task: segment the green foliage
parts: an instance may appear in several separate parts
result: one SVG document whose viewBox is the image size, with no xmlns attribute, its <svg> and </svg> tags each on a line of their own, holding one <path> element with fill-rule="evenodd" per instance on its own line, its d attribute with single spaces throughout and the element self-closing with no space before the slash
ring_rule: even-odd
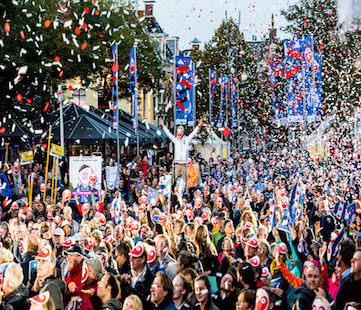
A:
<svg viewBox="0 0 361 310">
<path fill-rule="evenodd" d="M 15 114 L 14 106 L 18 106 L 22 109 L 32 110 L 36 115 L 50 99 L 50 108 L 57 104 L 53 96 L 58 84 L 63 84 L 67 88 L 67 81 L 76 78 L 80 79 L 84 87 L 90 87 L 103 90 L 103 101 L 111 101 L 111 86 L 112 64 L 111 45 L 118 43 L 119 65 L 119 98 L 129 97 L 129 79 L 128 66 L 131 47 L 134 43 L 135 39 L 139 39 L 138 52 L 138 77 L 139 87 L 151 88 L 156 87 L 162 77 L 161 69 L 161 61 L 158 56 L 155 47 L 146 30 L 146 21 L 139 19 L 131 2 L 127 2 L 112 0 L 81 0 L 62 3 L 54 0 L 34 1 L 7 1 L 0 6 L 0 16 L 4 16 L 0 29 L 0 33 L 3 43 L 0 47 L 0 83 L 5 86 L 0 89 L 0 98 L 3 108 L 0 113 L 4 115 L 10 113 Z M 28 66 L 27 72 L 17 79 L 18 69 L 23 66 Z M 7 21 L 10 25 L 10 33 L 6 35 L 4 25 Z M 22 94 L 24 99 L 18 103 L 16 98 L 17 94 Z"/>
</svg>

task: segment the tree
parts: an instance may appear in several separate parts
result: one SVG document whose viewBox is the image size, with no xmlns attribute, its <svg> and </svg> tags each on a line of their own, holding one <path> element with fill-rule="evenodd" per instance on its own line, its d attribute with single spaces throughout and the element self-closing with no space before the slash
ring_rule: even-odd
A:
<svg viewBox="0 0 361 310">
<path fill-rule="evenodd" d="M 241 127 L 231 130 L 234 136 L 260 128 L 267 130 L 272 126 L 272 119 L 273 115 L 266 90 L 265 83 L 262 82 L 256 59 L 252 54 L 250 48 L 244 39 L 232 18 L 227 21 L 223 21 L 210 41 L 206 43 L 203 51 L 194 49 L 192 52 L 196 66 L 196 73 L 198 82 L 197 87 L 197 116 L 209 116 L 209 69 L 216 70 L 218 78 L 222 74 L 231 75 L 239 90 L 239 97 L 241 108 Z M 220 96 L 220 88 L 218 83 L 215 95 L 214 118 L 216 123 L 219 114 Z M 232 116 L 231 107 L 228 107 L 228 126 L 231 127 L 231 120 Z M 223 108 L 225 118 L 226 109 Z"/>
<path fill-rule="evenodd" d="M 138 18 L 132 3 L 125 4 L 121 1 L 109 0 L 87 0 L 67 2 L 61 5 L 55 0 L 39 1 L 35 2 L 26 0 L 14 1 L 6 0 L 0 7 L 0 16 L 5 16 L 3 25 L 0 29 L 0 35 L 2 39 L 0 46 L 0 83 L 5 86 L 0 89 L 0 98 L 3 108 L 0 112 L 1 116 L 12 114 L 17 114 L 18 110 L 32 112 L 38 116 L 38 111 L 47 110 L 50 101 L 50 108 L 57 107 L 57 102 L 54 97 L 58 83 L 68 88 L 67 81 L 76 77 L 80 79 L 84 87 L 102 88 L 105 101 L 111 101 L 111 83 L 112 63 L 111 46 L 117 42 L 119 57 L 119 98 L 129 97 L 129 76 L 126 68 L 129 61 L 130 49 L 136 38 L 140 41 L 138 53 L 138 80 L 141 87 L 155 87 L 162 76 L 160 68 L 161 62 L 157 55 L 155 47 L 146 30 L 146 23 Z M 23 72 L 18 72 L 21 67 Z"/>
<path fill-rule="evenodd" d="M 325 1 L 321 0 L 300 0 L 297 4 L 293 5 L 287 10 L 281 13 L 291 24 L 284 29 L 295 36 L 302 36 L 313 34 L 314 50 L 323 52 L 322 74 L 323 79 L 322 118 L 333 113 L 343 118 L 350 116 L 355 105 L 359 105 L 360 81 L 360 31 L 356 29 L 351 31 L 342 31 L 338 24 L 338 19 L 336 1 L 332 0 Z"/>
</svg>

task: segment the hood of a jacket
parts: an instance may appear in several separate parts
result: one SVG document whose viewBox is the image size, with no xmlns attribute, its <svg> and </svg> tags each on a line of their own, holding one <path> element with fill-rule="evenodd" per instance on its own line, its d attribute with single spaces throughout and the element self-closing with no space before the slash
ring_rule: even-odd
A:
<svg viewBox="0 0 361 310">
<path fill-rule="evenodd" d="M 114 309 L 120 309 L 122 308 L 122 304 L 121 303 L 118 299 L 113 298 L 109 300 L 104 303 L 102 307 L 104 309 L 108 308 L 116 310 Z"/>
<path fill-rule="evenodd" d="M 304 282 L 297 288 L 295 292 L 297 298 L 298 297 L 302 294 L 306 296 L 304 297 L 310 298 L 312 301 L 315 296 L 314 292 L 312 292 L 307 288 L 306 283 L 307 282 Z"/>
</svg>

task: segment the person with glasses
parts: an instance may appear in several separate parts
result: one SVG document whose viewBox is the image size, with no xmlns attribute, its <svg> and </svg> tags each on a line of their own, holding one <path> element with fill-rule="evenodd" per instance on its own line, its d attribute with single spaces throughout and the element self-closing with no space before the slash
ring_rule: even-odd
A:
<svg viewBox="0 0 361 310">
<path fill-rule="evenodd" d="M 154 310 L 176 310 L 175 306 L 173 302 L 173 284 L 171 278 L 166 274 L 162 272 L 158 272 L 152 283 L 150 291 L 151 291 L 151 300 L 155 306 Z"/>
</svg>

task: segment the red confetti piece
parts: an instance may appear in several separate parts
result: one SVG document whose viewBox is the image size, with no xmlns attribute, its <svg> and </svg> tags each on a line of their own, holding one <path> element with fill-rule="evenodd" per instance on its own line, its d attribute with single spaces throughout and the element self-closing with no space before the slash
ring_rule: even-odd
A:
<svg viewBox="0 0 361 310">
<path fill-rule="evenodd" d="M 85 29 L 87 28 L 87 24 L 85 23 L 83 23 L 83 27 L 82 25 L 83 29 Z"/>
<path fill-rule="evenodd" d="M 78 35 L 82 32 L 81 31 L 79 27 L 76 27 L 75 30 L 75 34 Z"/>
<path fill-rule="evenodd" d="M 51 24 L 51 21 L 50 20 L 46 20 L 44 23 L 44 25 L 47 29 Z"/>
<path fill-rule="evenodd" d="M 28 98 L 28 99 L 25 100 L 29 103 L 33 102 L 32 101 L 32 100 Z"/>
<path fill-rule="evenodd" d="M 87 7 L 84 9 L 84 13 L 87 14 L 89 13 L 89 8 Z"/>
<path fill-rule="evenodd" d="M 46 112 L 49 106 L 49 102 L 47 102 L 43 109 L 43 112 Z"/>
<path fill-rule="evenodd" d="M 59 62 L 60 61 L 60 57 L 58 56 L 56 56 L 55 59 L 56 62 Z"/>
<path fill-rule="evenodd" d="M 20 34 L 22 39 L 25 39 L 25 35 L 23 31 L 21 31 Z"/>
<path fill-rule="evenodd" d="M 87 48 L 87 43 L 83 43 L 82 46 L 82 48 L 83 50 Z"/>
<path fill-rule="evenodd" d="M 63 72 L 62 70 L 59 74 L 59 77 L 62 77 L 63 76 Z"/>
<path fill-rule="evenodd" d="M 99 11 L 97 10 L 96 9 L 94 13 L 96 13 L 94 14 L 98 16 L 99 15 Z"/>
<path fill-rule="evenodd" d="M 72 91 L 73 89 L 72 85 L 69 85 L 68 87 L 69 91 Z"/>
<path fill-rule="evenodd" d="M 4 26 L 5 32 L 8 33 L 10 32 L 10 25 L 7 21 Z"/>
<path fill-rule="evenodd" d="M 5 127 L 1 127 L 3 128 L 0 128 L 0 132 L 1 134 L 5 133 L 6 130 Z"/>
<path fill-rule="evenodd" d="M 23 97 L 21 94 L 17 94 L 17 99 L 19 102 L 22 101 Z"/>
</svg>

